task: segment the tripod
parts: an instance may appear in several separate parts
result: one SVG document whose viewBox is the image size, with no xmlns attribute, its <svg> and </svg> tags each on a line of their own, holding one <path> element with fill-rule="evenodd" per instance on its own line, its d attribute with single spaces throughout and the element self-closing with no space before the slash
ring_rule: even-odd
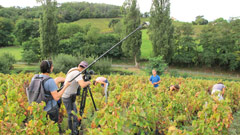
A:
<svg viewBox="0 0 240 135">
<path fill-rule="evenodd" d="M 88 92 L 89 91 L 91 97 L 95 110 L 96 111 L 97 111 L 96 104 L 95 106 L 94 98 L 93 98 L 90 86 L 88 85 L 87 87 L 83 88 L 82 97 L 82 99 L 80 105 L 80 109 L 79 112 L 81 117 L 83 115 L 86 102 L 87 91 Z M 80 123 L 78 124 L 81 124 L 81 120 Z"/>
<path fill-rule="evenodd" d="M 97 111 L 96 104 L 95 106 L 94 98 L 93 98 L 90 86 L 88 85 L 87 87 L 83 88 L 82 94 L 81 97 L 80 108 L 79 112 L 81 117 L 83 116 L 84 111 L 86 102 L 86 99 L 88 91 L 89 91 L 91 97 L 95 110 L 96 111 Z M 79 130 L 82 130 L 81 123 L 82 122 L 82 118 L 81 118 L 79 122 L 78 120 L 78 127 L 80 127 L 81 129 Z M 78 134 L 80 132 L 78 129 Z M 80 93 L 81 95 L 81 92 Z"/>
</svg>

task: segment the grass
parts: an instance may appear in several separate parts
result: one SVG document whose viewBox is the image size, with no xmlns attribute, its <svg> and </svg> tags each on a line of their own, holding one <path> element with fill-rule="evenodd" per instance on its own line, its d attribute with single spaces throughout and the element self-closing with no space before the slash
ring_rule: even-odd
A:
<svg viewBox="0 0 240 135">
<path fill-rule="evenodd" d="M 38 64 L 33 64 L 29 65 L 25 64 L 17 64 L 19 63 L 13 65 L 13 68 L 14 66 L 13 72 L 17 73 L 22 72 L 36 72 L 40 71 L 39 66 Z"/>
<path fill-rule="evenodd" d="M 140 69 L 132 67 L 128 68 L 116 67 L 112 67 L 111 70 L 113 73 L 114 74 L 118 73 L 116 74 L 129 75 L 146 75 L 148 74 L 144 71 Z"/>
<path fill-rule="evenodd" d="M 152 56 L 153 52 L 152 48 L 152 44 L 150 40 L 149 41 L 149 37 L 147 33 L 147 29 L 143 29 L 145 30 L 142 30 L 142 38 L 141 53 L 141 59 L 147 59 Z"/>
<path fill-rule="evenodd" d="M 12 47 L 6 47 L 0 48 L 0 54 L 7 53 L 9 53 L 13 55 L 17 61 L 21 61 L 22 57 L 21 55 L 22 49 L 22 48 L 14 46 Z"/>
<path fill-rule="evenodd" d="M 80 25 L 80 26 L 84 26 L 88 24 L 91 24 L 92 27 L 96 27 L 96 28 L 100 29 L 101 34 L 102 33 L 106 33 L 113 32 L 113 29 L 108 27 L 109 22 L 113 19 L 115 18 L 102 18 L 96 19 L 96 18 L 94 19 L 81 19 L 77 21 L 76 21 L 72 23 L 76 23 Z"/>
<path fill-rule="evenodd" d="M 91 24 L 92 27 L 96 27 L 96 28 L 100 29 L 101 34 L 102 33 L 106 33 L 113 32 L 113 29 L 108 27 L 109 22 L 113 19 L 118 19 L 122 20 L 122 18 L 92 18 L 90 19 L 81 19 L 77 21 L 73 22 L 74 23 L 81 25 L 79 26 L 84 26 L 88 24 Z M 149 18 L 142 18 L 141 20 L 142 22 L 149 21 Z"/>
</svg>

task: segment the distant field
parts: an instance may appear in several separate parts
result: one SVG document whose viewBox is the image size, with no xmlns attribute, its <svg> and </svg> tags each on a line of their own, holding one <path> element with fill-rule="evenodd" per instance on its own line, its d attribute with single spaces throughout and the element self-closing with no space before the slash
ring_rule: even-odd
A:
<svg viewBox="0 0 240 135">
<path fill-rule="evenodd" d="M 80 26 L 84 26 L 88 24 L 91 24 L 92 27 L 95 27 L 100 29 L 101 33 L 106 33 L 114 31 L 112 30 L 113 29 L 108 27 L 109 22 L 114 18 L 101 18 L 97 19 L 81 19 L 75 22 L 72 23 L 76 23 L 80 25 Z"/>
<path fill-rule="evenodd" d="M 90 23 L 93 27 L 99 28 L 101 33 L 106 33 L 114 31 L 111 29 L 113 28 L 109 28 L 108 25 L 111 20 L 117 18 L 101 18 L 99 19 L 81 19 L 72 23 L 76 23 L 80 25 L 80 26 L 84 26 Z M 141 57 L 142 59 L 146 59 L 150 57 L 151 57 L 152 52 L 152 48 L 151 41 L 149 39 L 147 32 L 147 30 L 142 30 L 142 40 L 141 53 Z M 193 25 L 194 31 L 194 37 L 195 37 L 200 34 L 201 30 L 206 26 L 198 25 Z M 180 26 L 185 23 L 184 22 L 174 21 L 173 24 L 175 26 Z M 147 21 L 149 21 L 149 18 L 142 18 L 141 20 L 142 22 Z M 123 18 L 118 18 L 121 19 Z"/>
<path fill-rule="evenodd" d="M 0 48 L 0 54 L 2 54 L 6 52 L 12 54 L 14 57 L 15 55 L 15 59 L 18 61 L 20 61 L 22 58 L 21 54 L 22 50 L 22 48 L 14 46 L 15 47 L 6 47 Z"/>
<path fill-rule="evenodd" d="M 91 24 L 91 26 L 95 27 L 100 29 L 101 33 L 104 33 L 113 32 L 113 29 L 108 27 L 109 22 L 113 19 L 118 19 L 116 18 L 93 18 L 91 19 L 81 19 L 77 21 L 76 21 L 72 23 L 76 23 L 80 25 L 80 26 L 84 26 L 88 24 Z M 142 22 L 147 21 L 149 21 L 149 18 L 142 18 L 141 20 Z M 121 20 L 123 18 L 117 18 Z"/>
<path fill-rule="evenodd" d="M 153 55 L 152 48 L 152 44 L 150 40 L 149 41 L 149 37 L 147 33 L 147 29 L 143 30 L 142 31 L 142 38 L 141 53 L 141 57 L 142 59 L 146 59 L 150 57 L 151 57 L 152 53 Z"/>
</svg>

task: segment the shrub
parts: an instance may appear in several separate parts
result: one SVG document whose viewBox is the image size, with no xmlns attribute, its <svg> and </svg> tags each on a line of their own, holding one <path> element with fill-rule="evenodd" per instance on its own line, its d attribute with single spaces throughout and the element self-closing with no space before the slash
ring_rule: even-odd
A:
<svg viewBox="0 0 240 135">
<path fill-rule="evenodd" d="M 185 72 L 182 76 L 184 78 L 185 78 L 189 77 L 188 73 Z"/>
<path fill-rule="evenodd" d="M 68 70 L 74 67 L 77 67 L 80 62 L 83 61 L 83 60 L 88 62 L 88 64 L 92 63 L 93 62 L 95 58 L 91 57 L 85 58 L 87 57 L 82 56 L 78 56 L 78 57 L 65 54 L 59 54 L 58 56 L 53 59 L 54 68 L 54 72 L 57 73 L 61 72 L 66 73 L 68 72 Z M 107 59 L 101 59 L 96 63 L 89 69 L 93 69 L 95 72 L 96 73 L 105 74 L 109 74 L 110 72 L 111 64 L 111 60 Z"/>
<path fill-rule="evenodd" d="M 111 69 L 112 61 L 110 59 L 106 58 L 107 59 L 101 59 L 97 62 L 95 63 L 91 69 L 93 69 L 97 75 L 97 73 L 100 74 L 109 74 L 111 72 L 110 67 Z M 88 57 L 86 61 L 89 62 L 89 65 L 92 61 L 93 63 L 94 58 L 90 57 L 89 59 Z"/>
<path fill-rule="evenodd" d="M 7 53 L 3 53 L 0 57 L 0 72 L 3 73 L 10 73 L 10 70 L 13 69 L 13 64 L 17 62 L 16 61 L 15 57 L 11 54 Z"/>
<path fill-rule="evenodd" d="M 24 51 L 24 53 L 22 55 L 22 59 L 29 64 L 35 62 L 36 62 L 40 59 L 39 58 L 32 50 L 28 50 Z"/>
<path fill-rule="evenodd" d="M 152 69 L 155 69 L 159 75 L 162 75 L 168 66 L 167 65 L 163 59 L 163 58 L 162 56 L 158 56 L 158 57 L 149 58 L 149 64 L 148 64 L 146 69 L 148 73 L 152 74 L 150 73 L 152 73 Z"/>
<path fill-rule="evenodd" d="M 77 59 L 79 58 L 70 55 L 64 54 L 60 54 L 56 56 L 53 60 L 54 70 L 52 70 L 56 73 L 63 72 L 63 73 L 67 73 L 70 68 L 77 67 L 80 61 L 80 60 Z"/>
<path fill-rule="evenodd" d="M 28 63 L 29 64 L 34 62 L 38 62 L 40 59 L 41 54 L 40 47 L 40 43 L 38 38 L 37 38 L 32 39 L 31 37 L 31 39 L 23 43 L 23 45 L 22 60 Z"/>
</svg>

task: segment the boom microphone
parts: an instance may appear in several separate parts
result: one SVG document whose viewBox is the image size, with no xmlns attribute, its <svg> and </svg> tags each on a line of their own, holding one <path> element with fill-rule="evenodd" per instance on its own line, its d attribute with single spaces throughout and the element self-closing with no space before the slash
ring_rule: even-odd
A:
<svg viewBox="0 0 240 135">
<path fill-rule="evenodd" d="M 150 22 L 145 22 L 141 25 L 146 26 L 148 26 L 146 27 L 150 26 Z"/>
</svg>

